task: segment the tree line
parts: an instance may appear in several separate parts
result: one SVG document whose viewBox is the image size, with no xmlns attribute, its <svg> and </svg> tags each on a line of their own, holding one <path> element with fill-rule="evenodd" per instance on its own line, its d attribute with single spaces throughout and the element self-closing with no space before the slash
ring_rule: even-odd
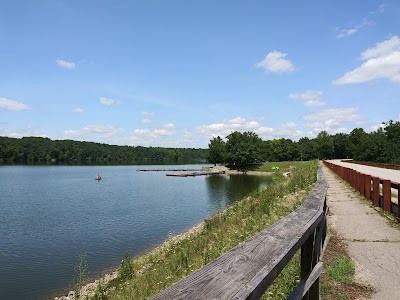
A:
<svg viewBox="0 0 400 300">
<path fill-rule="evenodd" d="M 20 139 L 5 137 L 0 137 L 0 163 L 43 163 L 50 162 L 63 163 L 102 162 L 169 161 L 207 160 L 211 163 L 224 163 L 241 168 L 264 161 L 285 161 L 342 158 L 351 158 L 355 160 L 388 163 L 400 163 L 400 121 L 389 121 L 377 130 L 370 133 L 361 128 L 356 128 L 348 134 L 341 133 L 330 135 L 325 131 L 320 132 L 316 138 L 312 139 L 304 137 L 297 141 L 283 138 L 270 140 L 262 140 L 255 132 L 233 132 L 224 139 L 218 136 L 210 141 L 208 149 L 147 147 L 137 146 L 120 146 L 89 142 L 84 142 L 69 140 L 52 140 L 48 138 L 34 137 L 25 137 Z"/>
<path fill-rule="evenodd" d="M 20 139 L 5 137 L 0 137 L 0 163 L 45 163 L 49 162 L 58 163 L 79 163 L 90 162 L 95 163 L 118 162 L 153 161 L 176 161 L 202 160 L 206 159 L 207 149 L 183 148 L 143 147 L 109 145 L 105 144 L 90 142 L 84 142 L 69 140 L 52 140 L 48 138 L 36 137 L 24 137 Z"/>
<path fill-rule="evenodd" d="M 269 140 L 262 140 L 255 132 L 233 132 L 227 136 L 224 141 L 220 136 L 212 138 L 209 144 L 208 161 L 215 164 L 220 163 L 225 163 L 238 168 L 245 168 L 253 164 L 259 163 L 263 161 L 287 161 L 321 159 L 350 158 L 355 160 L 388 163 L 400 164 L 400 121 L 389 121 L 377 130 L 370 133 L 365 132 L 363 128 L 356 128 L 348 134 L 341 133 L 330 135 L 325 131 L 320 132 L 315 139 L 311 139 L 304 137 L 297 142 L 285 138 Z"/>
</svg>

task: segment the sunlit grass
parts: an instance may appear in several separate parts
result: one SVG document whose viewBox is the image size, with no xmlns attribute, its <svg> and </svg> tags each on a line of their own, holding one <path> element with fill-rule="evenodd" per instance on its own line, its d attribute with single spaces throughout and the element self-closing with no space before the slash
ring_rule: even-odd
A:
<svg viewBox="0 0 400 300">
<path fill-rule="evenodd" d="M 276 171 L 274 173 L 281 174 L 286 172 L 290 172 L 289 167 L 292 166 L 296 167 L 296 169 L 300 169 L 309 165 L 309 162 L 297 161 L 284 161 L 282 162 L 266 162 L 256 168 L 255 171 L 268 172 L 274 172 L 273 167 L 277 167 L 280 169 Z"/>
<path fill-rule="evenodd" d="M 244 199 L 236 203 L 224 211 L 216 214 L 204 221 L 202 225 L 196 230 L 182 238 L 170 237 L 167 243 L 142 256 L 135 258 L 128 264 L 125 257 L 122 269 L 125 280 L 115 279 L 106 285 L 95 295 L 93 299 L 147 299 L 220 256 L 242 242 L 266 228 L 299 207 L 307 196 L 313 184 L 316 180 L 317 162 L 298 163 L 297 169 L 290 177 L 278 179 L 267 187 L 257 190 Z M 296 255 L 295 261 L 289 264 L 279 278 L 268 291 L 264 299 L 276 299 L 285 298 L 299 280 L 299 268 L 298 255 Z M 134 272 L 131 276 L 126 271 Z M 282 162 L 281 166 L 285 166 Z"/>
</svg>

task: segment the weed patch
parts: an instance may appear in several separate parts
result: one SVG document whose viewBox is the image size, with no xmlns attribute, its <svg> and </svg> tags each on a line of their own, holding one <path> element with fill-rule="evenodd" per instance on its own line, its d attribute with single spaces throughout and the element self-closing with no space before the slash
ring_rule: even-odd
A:
<svg viewBox="0 0 400 300">
<path fill-rule="evenodd" d="M 346 248 L 346 244 L 335 235 L 331 235 L 324 257 L 324 271 L 321 277 L 321 289 L 322 299 L 337 300 L 342 300 L 359 299 L 363 297 L 367 298 L 372 295 L 374 291 L 371 286 L 359 283 L 354 280 L 354 263 L 349 256 Z"/>
</svg>

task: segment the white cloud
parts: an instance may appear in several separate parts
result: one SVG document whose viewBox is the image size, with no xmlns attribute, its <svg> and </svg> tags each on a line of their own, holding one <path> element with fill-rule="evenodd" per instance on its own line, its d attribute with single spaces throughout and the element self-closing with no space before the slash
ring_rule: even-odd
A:
<svg viewBox="0 0 400 300">
<path fill-rule="evenodd" d="M 116 101 L 115 100 L 103 97 L 102 96 L 99 100 L 101 104 L 108 106 L 109 106 L 113 105 Z"/>
<path fill-rule="evenodd" d="M 359 125 L 363 123 L 364 119 L 358 114 L 356 108 L 339 108 L 335 109 L 329 109 L 316 112 L 308 114 L 304 116 L 304 120 L 305 120 L 310 122 L 304 125 L 312 129 L 313 136 L 314 135 L 319 132 L 324 130 L 332 134 L 349 131 L 343 125 L 347 123 L 351 123 Z"/>
<path fill-rule="evenodd" d="M 142 111 L 141 114 L 146 117 L 151 117 L 155 115 L 153 114 L 155 113 L 151 112 Z"/>
<path fill-rule="evenodd" d="M 11 111 L 19 111 L 26 110 L 30 109 L 30 107 L 24 103 L 13 100 L 12 100 L 5 98 L 1 98 L 0 96 L 0 108 L 4 108 Z"/>
<path fill-rule="evenodd" d="M 365 60 L 378 57 L 389 55 L 393 52 L 398 51 L 400 50 L 400 39 L 398 36 L 394 36 L 382 42 L 376 44 L 376 46 L 372 48 L 370 48 L 364 51 L 361 55 L 361 59 Z"/>
<path fill-rule="evenodd" d="M 338 28 L 339 32 L 336 36 L 337 39 L 340 39 L 348 37 L 353 35 L 359 32 L 363 28 L 368 26 L 375 25 L 375 22 L 367 18 L 364 18 L 360 23 L 355 25 L 350 28 L 346 29 L 339 29 Z M 386 5 L 384 4 L 380 4 L 375 10 L 368 13 L 370 18 L 374 18 L 374 15 L 384 13 Z"/>
<path fill-rule="evenodd" d="M 319 91 L 308 90 L 303 93 L 299 94 L 295 94 L 291 93 L 288 97 L 291 99 L 300 100 L 304 101 L 304 105 L 307 106 L 323 106 L 327 104 L 319 99 L 323 96 L 323 92 Z"/>
<path fill-rule="evenodd" d="M 287 123 L 274 128 L 263 125 L 256 121 L 252 121 L 242 118 L 238 117 L 233 119 L 228 120 L 224 120 L 218 123 L 207 125 L 200 126 L 196 128 L 197 132 L 203 135 L 208 139 L 218 136 L 224 138 L 232 132 L 237 131 L 241 132 L 250 131 L 254 132 L 259 135 L 262 139 L 285 138 L 295 139 L 299 138 L 303 136 L 303 132 L 297 128 L 296 124 L 292 122 Z"/>
<path fill-rule="evenodd" d="M 72 70 L 76 68 L 76 64 L 74 62 L 70 62 L 65 60 L 59 59 L 58 60 L 57 58 L 56 63 L 59 67 L 69 70 Z"/>
<path fill-rule="evenodd" d="M 254 121 L 246 121 L 244 118 L 238 117 L 233 119 L 227 120 L 222 120 L 221 122 L 208 125 L 198 126 L 195 130 L 207 136 L 212 136 L 210 137 L 219 136 L 224 137 L 228 135 L 234 131 L 253 131 L 262 126 L 258 122 Z"/>
<path fill-rule="evenodd" d="M 356 33 L 361 29 L 364 27 L 375 24 L 373 23 L 375 22 L 370 21 L 367 19 L 363 19 L 363 21 L 359 24 L 358 24 L 351 28 L 347 29 L 340 29 L 340 31 L 336 36 L 337 39 L 339 39 L 347 37 L 352 35 Z"/>
<path fill-rule="evenodd" d="M 380 4 L 378 8 L 378 12 L 381 13 L 383 13 L 384 12 L 387 5 L 385 4 Z"/>
<path fill-rule="evenodd" d="M 339 39 L 350 36 L 358 32 L 358 29 L 356 28 L 352 28 L 350 29 L 344 29 L 340 30 L 340 33 L 336 35 L 336 38 Z"/>
<path fill-rule="evenodd" d="M 304 135 L 303 131 L 299 130 L 294 122 L 290 122 L 285 124 L 284 124 L 275 128 L 271 133 L 271 137 L 278 138 L 284 138 L 297 139 L 303 137 Z"/>
<path fill-rule="evenodd" d="M 48 137 L 48 135 L 44 134 L 43 133 L 39 131 L 28 127 L 28 128 L 19 129 L 11 128 L 2 128 L 0 125 L 0 136 L 5 136 L 13 138 L 32 137 Z"/>
<path fill-rule="evenodd" d="M 369 132 L 377 131 L 379 129 L 383 129 L 388 125 L 381 123 L 377 125 L 373 125 L 369 128 Z M 366 131 L 368 131 L 367 129 Z"/>
<path fill-rule="evenodd" d="M 261 68 L 265 70 L 267 72 L 277 73 L 292 72 L 295 70 L 294 66 L 291 62 L 290 60 L 286 59 L 287 54 L 281 52 L 275 51 L 271 52 L 269 52 L 263 60 L 259 62 L 255 65 L 257 68 Z"/>
<path fill-rule="evenodd" d="M 182 136 L 186 139 L 191 139 L 192 137 L 192 133 L 187 130 L 188 129 L 183 129 L 182 132 Z"/>
<path fill-rule="evenodd" d="M 397 83 L 400 83 L 400 39 L 397 35 L 377 44 L 375 47 L 365 50 L 361 55 L 361 60 L 366 60 L 362 65 L 355 69 L 346 73 L 341 77 L 333 81 L 333 84 L 352 84 L 361 83 L 381 78 L 385 78 Z"/>
<path fill-rule="evenodd" d="M 117 128 L 111 125 L 103 124 L 92 124 L 94 125 L 89 125 L 77 130 L 66 130 L 64 131 L 64 135 L 68 138 L 77 138 L 89 141 L 94 140 L 98 138 L 112 138 L 119 134 L 123 133 L 124 130 L 121 128 Z"/>
<path fill-rule="evenodd" d="M 151 119 L 144 118 L 146 119 L 142 119 L 141 122 L 141 123 L 145 124 L 149 124 L 153 122 L 152 121 Z"/>
<path fill-rule="evenodd" d="M 145 136 L 151 139 L 156 139 L 162 137 L 171 136 L 176 134 L 175 130 L 176 126 L 174 124 L 170 123 L 168 124 L 161 126 L 163 127 L 148 129 L 149 128 L 143 129 L 136 129 L 134 130 L 134 134 L 140 136 Z"/>
<path fill-rule="evenodd" d="M 79 113 L 83 113 L 85 110 L 83 108 L 79 107 L 76 108 L 75 109 L 74 107 L 73 112 Z"/>
</svg>

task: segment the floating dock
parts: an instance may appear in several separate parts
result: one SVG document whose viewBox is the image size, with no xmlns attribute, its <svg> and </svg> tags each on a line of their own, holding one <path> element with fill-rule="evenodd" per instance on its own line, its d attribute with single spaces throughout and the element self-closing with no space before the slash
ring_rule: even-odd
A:
<svg viewBox="0 0 400 300">
<path fill-rule="evenodd" d="M 214 175 L 225 174 L 225 170 L 215 169 L 211 167 L 204 167 L 201 169 L 140 169 L 136 169 L 136 171 L 147 172 L 173 172 L 171 173 L 167 173 L 166 176 L 185 177 L 205 176 L 210 175 Z"/>
<path fill-rule="evenodd" d="M 214 175 L 225 174 L 225 171 L 200 171 L 196 172 L 180 171 L 181 172 L 167 173 L 166 176 L 184 177 L 205 176 L 210 175 Z"/>
<path fill-rule="evenodd" d="M 186 172 L 201 171 L 200 169 L 136 169 L 136 171 L 147 172 L 160 172 L 165 171 L 182 172 Z"/>
</svg>

